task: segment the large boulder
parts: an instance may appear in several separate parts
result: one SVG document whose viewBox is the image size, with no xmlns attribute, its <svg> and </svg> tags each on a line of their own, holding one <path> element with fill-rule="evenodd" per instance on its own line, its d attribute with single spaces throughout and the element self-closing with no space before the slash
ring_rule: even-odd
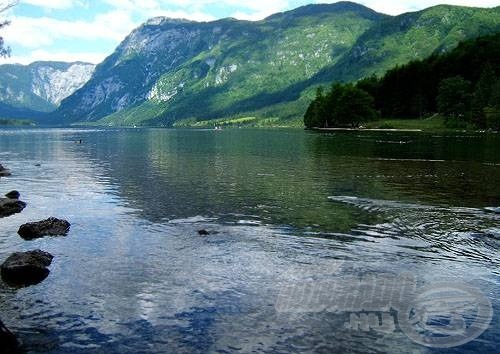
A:
<svg viewBox="0 0 500 354">
<path fill-rule="evenodd" d="M 20 193 L 18 191 L 14 190 L 15 191 L 11 191 L 4 196 L 10 199 L 19 199 L 20 197 Z"/>
<path fill-rule="evenodd" d="M 9 170 L 5 168 L 0 164 L 0 177 L 10 176 L 11 175 L 10 170 Z"/>
<path fill-rule="evenodd" d="M 0 217 L 5 217 L 10 216 L 14 214 L 19 213 L 26 207 L 26 203 L 21 201 L 17 199 L 5 198 L 0 198 Z"/>
<path fill-rule="evenodd" d="M 1 320 L 0 321 L 0 342 L 2 346 L 2 353 L 10 354 L 19 353 L 20 351 L 20 344 L 19 342 L 12 332 L 10 332 L 6 326 L 5 326 Z"/>
<path fill-rule="evenodd" d="M 50 272 L 47 267 L 51 264 L 53 257 L 51 254 L 38 250 L 25 252 L 17 252 L 8 257 L 4 263 L 0 267 L 2 279 L 8 284 L 14 286 L 28 286 L 37 284 L 44 280 L 48 276 Z"/>
<path fill-rule="evenodd" d="M 68 232 L 70 228 L 70 224 L 68 221 L 51 217 L 47 219 L 37 222 L 28 223 L 23 225 L 19 228 L 18 233 L 23 239 L 30 240 L 47 236 L 65 236 Z"/>
</svg>

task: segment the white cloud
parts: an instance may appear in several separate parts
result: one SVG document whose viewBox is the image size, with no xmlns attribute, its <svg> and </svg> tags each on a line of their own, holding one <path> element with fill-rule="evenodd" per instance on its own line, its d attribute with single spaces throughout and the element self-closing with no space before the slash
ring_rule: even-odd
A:
<svg viewBox="0 0 500 354">
<path fill-rule="evenodd" d="M 47 1 L 49 0 L 21 0 L 21 3 L 28 4 L 36 6 L 45 8 L 58 9 L 66 9 L 72 7 L 76 2 L 77 1 L 69 0 L 53 0 Z"/>
<path fill-rule="evenodd" d="M 276 12 L 282 11 L 288 8 L 290 4 L 288 0 L 256 0 L 245 2 L 238 0 L 104 0 L 104 2 L 111 6 L 122 11 L 139 12 L 146 17 L 153 17 L 159 14 L 180 13 L 182 18 L 197 20 L 215 19 L 214 16 L 207 14 L 207 10 L 212 6 L 235 8 L 240 10 L 235 12 L 232 17 L 243 19 L 261 19 L 270 15 Z M 185 9 L 175 11 L 167 10 L 166 9 L 178 8 Z"/>
<path fill-rule="evenodd" d="M 56 14 L 64 13 L 64 10 L 79 8 L 83 10 L 90 4 L 90 0 L 21 0 L 22 3 L 29 4 L 48 10 L 54 9 L 59 11 L 55 12 L 47 11 L 45 17 L 36 18 L 18 14 L 15 16 L 8 13 L 8 18 L 12 21 L 11 25 L 2 30 L 2 35 L 16 53 L 16 47 L 21 48 L 30 53 L 24 57 L 14 57 L 7 60 L 11 62 L 21 62 L 26 63 L 32 60 L 73 60 L 77 59 L 96 63 L 111 53 L 112 47 L 118 45 L 131 31 L 149 18 L 159 16 L 188 19 L 198 21 L 208 21 L 215 20 L 214 9 L 223 7 L 234 11 L 231 16 L 239 19 L 252 20 L 260 20 L 274 13 L 290 9 L 292 0 L 256 0 L 245 2 L 238 0 L 104 0 L 93 3 L 93 8 L 101 8 L 101 12 L 96 13 L 92 20 L 69 21 L 58 18 Z M 484 7 L 498 6 L 500 0 L 356 0 L 377 11 L 394 15 L 405 12 L 418 10 L 444 2 L 449 4 Z M 60 44 L 67 40 L 81 41 L 88 49 L 90 44 L 102 41 L 109 44 L 98 48 L 108 47 L 109 53 L 71 53 Z M 308 0 L 310 1 L 334 3 L 338 0 Z"/>
<path fill-rule="evenodd" d="M 275 13 L 285 11 L 289 6 L 288 1 L 278 0 L 270 0 L 264 1 L 260 0 L 256 0 L 251 2 L 246 5 L 248 11 L 238 11 L 233 14 L 232 17 L 243 20 L 247 20 L 254 21 L 261 20 Z"/>
<path fill-rule="evenodd" d="M 150 18 L 154 17 L 161 16 L 172 18 L 187 19 L 200 22 L 212 21 L 217 19 L 212 15 L 201 12 L 174 11 L 162 10 L 161 9 L 150 13 L 145 18 Z"/>
<path fill-rule="evenodd" d="M 17 44 L 27 48 L 42 48 L 53 44 L 59 40 L 68 39 L 93 40 L 110 40 L 118 42 L 122 40 L 136 25 L 130 18 L 128 13 L 121 11 L 115 11 L 99 15 L 92 22 L 78 21 L 68 21 L 47 17 L 34 18 L 26 17 L 12 17 L 10 26 L 6 27 L 3 34 L 9 44 Z"/>
<path fill-rule="evenodd" d="M 68 52 L 62 51 L 58 52 L 43 50 L 35 50 L 24 56 L 14 56 L 4 59 L 0 59 L 0 64 L 13 64 L 13 63 L 26 65 L 31 63 L 35 61 L 53 61 L 74 62 L 79 61 L 92 63 L 97 64 L 101 62 L 106 58 L 106 54 L 102 53 L 80 52 Z"/>
</svg>

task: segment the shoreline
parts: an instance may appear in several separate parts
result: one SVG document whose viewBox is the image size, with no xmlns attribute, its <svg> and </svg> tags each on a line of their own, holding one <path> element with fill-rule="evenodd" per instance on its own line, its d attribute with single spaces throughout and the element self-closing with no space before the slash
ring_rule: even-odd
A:
<svg viewBox="0 0 500 354">
<path fill-rule="evenodd" d="M 387 128 L 314 128 L 311 130 L 318 131 L 367 131 L 386 132 L 423 132 L 423 129 L 407 129 Z"/>
</svg>

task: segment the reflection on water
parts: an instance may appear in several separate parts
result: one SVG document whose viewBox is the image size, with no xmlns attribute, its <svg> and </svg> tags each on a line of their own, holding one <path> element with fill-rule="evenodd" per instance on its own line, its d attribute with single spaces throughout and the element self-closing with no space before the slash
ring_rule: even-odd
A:
<svg viewBox="0 0 500 354">
<path fill-rule="evenodd" d="M 290 269 L 317 268 L 316 276 L 343 260 L 344 266 L 335 271 L 347 275 L 412 272 L 423 285 L 448 278 L 463 280 L 479 288 L 491 300 L 495 313 L 489 329 L 477 340 L 454 350 L 458 352 L 496 351 L 496 339 L 500 333 L 498 318 L 500 216 L 484 208 L 500 206 L 500 138 L 495 135 L 469 135 L 439 136 L 423 134 L 345 133 L 319 135 L 296 130 L 237 130 L 215 131 L 167 130 L 78 130 L 74 129 L 33 130 L 0 130 L 0 162 L 12 170 L 13 177 L 0 179 L 1 191 L 19 190 L 29 206 L 20 214 L 0 220 L 0 259 L 4 259 L 13 251 L 41 248 L 55 255 L 49 278 L 38 286 L 15 291 L 0 282 L 0 318 L 18 334 L 32 352 L 70 353 L 251 351 L 426 352 L 430 350 L 413 342 L 400 331 L 385 336 L 375 332 L 357 332 L 344 327 L 348 314 L 329 313 L 283 314 L 274 309 L 284 276 Z M 72 221 L 72 229 L 67 238 L 48 238 L 27 243 L 15 234 L 20 224 L 52 215 Z M 202 239 L 196 231 L 203 228 L 218 232 Z"/>
</svg>

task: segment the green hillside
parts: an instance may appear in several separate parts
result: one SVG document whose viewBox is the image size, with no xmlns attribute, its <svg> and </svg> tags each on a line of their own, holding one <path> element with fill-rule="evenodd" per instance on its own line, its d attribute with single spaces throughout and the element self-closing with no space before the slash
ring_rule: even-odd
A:
<svg viewBox="0 0 500 354">
<path fill-rule="evenodd" d="M 372 126 L 408 126 L 412 125 L 431 127 L 441 122 L 443 127 L 458 128 L 491 129 L 496 130 L 500 129 L 500 33 L 493 35 L 480 37 L 462 42 L 455 48 L 447 52 L 433 55 L 423 60 L 414 60 L 404 65 L 397 66 L 380 77 L 372 76 L 359 81 L 354 86 L 352 83 L 344 84 L 335 83 L 329 90 L 318 90 L 316 97 L 308 108 L 304 118 L 305 127 L 340 127 L 350 125 L 356 127 L 362 124 Z M 376 123 L 368 122 L 379 117 L 392 119 Z M 413 119 L 411 123 L 406 123 L 400 119 Z"/>
<path fill-rule="evenodd" d="M 160 18 L 151 20 L 133 32 L 108 59 L 98 66 L 91 80 L 81 89 L 64 101 L 54 118 L 65 123 L 82 122 L 107 125 L 155 125 L 172 126 L 176 121 L 193 122 L 213 119 L 251 117 L 278 125 L 296 125 L 301 119 L 318 85 L 338 81 L 354 81 L 372 74 L 381 74 L 396 65 L 452 49 L 462 40 L 500 31 L 500 8 L 486 9 L 451 6 L 437 6 L 422 11 L 393 17 L 379 14 L 363 6 L 347 2 L 328 5 L 311 5 L 288 12 L 274 15 L 262 21 L 252 22 L 227 19 L 205 23 Z"/>
</svg>

